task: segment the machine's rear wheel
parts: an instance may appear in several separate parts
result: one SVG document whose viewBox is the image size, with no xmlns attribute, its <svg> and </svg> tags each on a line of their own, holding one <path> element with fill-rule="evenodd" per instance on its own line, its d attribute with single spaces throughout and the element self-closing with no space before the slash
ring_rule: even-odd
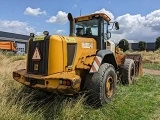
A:
<svg viewBox="0 0 160 120">
<path fill-rule="evenodd" d="M 134 59 L 125 59 L 125 60 L 122 72 L 123 76 L 122 74 L 122 83 L 125 84 L 132 84 L 134 82 L 135 76 L 135 64 L 133 60 Z"/>
<path fill-rule="evenodd" d="M 110 101 L 113 96 L 115 92 L 116 86 L 116 75 L 114 67 L 111 64 L 105 63 L 101 65 L 98 72 L 93 74 L 89 74 L 86 79 L 84 86 L 84 90 L 87 91 L 87 98 L 88 96 L 87 102 L 95 106 L 101 106 L 106 103 L 110 102 Z"/>
</svg>

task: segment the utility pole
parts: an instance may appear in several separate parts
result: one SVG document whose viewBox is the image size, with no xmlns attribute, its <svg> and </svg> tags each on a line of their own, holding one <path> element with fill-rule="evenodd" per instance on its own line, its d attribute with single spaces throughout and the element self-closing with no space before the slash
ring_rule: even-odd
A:
<svg viewBox="0 0 160 120">
<path fill-rule="evenodd" d="M 81 12 L 82 8 L 80 10 L 80 15 L 81 17 Z"/>
</svg>

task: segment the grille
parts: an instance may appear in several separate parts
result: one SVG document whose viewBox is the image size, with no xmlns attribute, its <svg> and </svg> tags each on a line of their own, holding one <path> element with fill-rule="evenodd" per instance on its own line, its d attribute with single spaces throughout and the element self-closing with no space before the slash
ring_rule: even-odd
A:
<svg viewBox="0 0 160 120">
<path fill-rule="evenodd" d="M 71 66 L 72 65 L 75 54 L 76 47 L 76 43 L 68 43 L 67 46 L 67 66 Z"/>
<path fill-rule="evenodd" d="M 48 73 L 48 61 L 49 45 L 49 38 L 51 37 L 47 36 L 46 36 L 44 40 L 38 41 L 33 41 L 33 40 L 32 38 L 29 42 L 28 57 L 28 61 L 27 72 L 29 73 L 36 74 L 47 75 Z M 33 55 L 36 47 L 38 48 L 40 53 L 41 57 L 40 61 L 33 61 L 32 58 Z M 38 70 L 34 69 L 35 64 L 36 64 L 38 68 L 36 69 Z"/>
</svg>

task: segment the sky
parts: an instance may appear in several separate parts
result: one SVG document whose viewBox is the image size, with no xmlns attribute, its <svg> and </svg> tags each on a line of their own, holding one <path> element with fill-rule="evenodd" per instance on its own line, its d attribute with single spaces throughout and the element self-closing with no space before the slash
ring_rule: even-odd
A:
<svg viewBox="0 0 160 120">
<path fill-rule="evenodd" d="M 130 42 L 146 41 L 147 42 L 155 42 L 156 38 L 160 36 L 160 1 L 158 0 L 100 0 L 40 0 L 1 0 L 0 9 L 0 31 L 2 31 L 20 34 L 29 35 L 31 32 L 37 35 L 41 35 L 45 31 L 49 31 L 50 34 L 69 35 L 69 23 L 67 18 L 67 14 L 70 13 L 75 17 L 79 16 L 81 10 L 81 15 L 85 15 L 97 12 L 102 12 L 107 14 L 111 19 L 111 21 L 115 21 L 119 22 L 120 28 L 118 31 L 111 31 L 112 35 L 111 40 L 117 42 L 122 39 L 126 39 Z"/>
</svg>

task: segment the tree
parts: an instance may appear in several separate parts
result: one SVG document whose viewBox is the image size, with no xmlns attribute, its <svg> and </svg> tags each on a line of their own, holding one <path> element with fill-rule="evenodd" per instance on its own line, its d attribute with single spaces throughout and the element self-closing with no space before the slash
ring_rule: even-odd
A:
<svg viewBox="0 0 160 120">
<path fill-rule="evenodd" d="M 121 39 L 119 42 L 119 48 L 123 49 L 123 53 L 124 52 L 127 50 L 129 50 L 129 44 L 127 40 L 125 39 Z"/>
<path fill-rule="evenodd" d="M 154 49 L 159 49 L 160 47 L 160 37 L 156 38 L 155 46 L 156 48 Z"/>
<path fill-rule="evenodd" d="M 146 50 L 146 42 L 142 41 L 139 41 L 138 46 L 139 50 L 141 51 Z"/>
</svg>

